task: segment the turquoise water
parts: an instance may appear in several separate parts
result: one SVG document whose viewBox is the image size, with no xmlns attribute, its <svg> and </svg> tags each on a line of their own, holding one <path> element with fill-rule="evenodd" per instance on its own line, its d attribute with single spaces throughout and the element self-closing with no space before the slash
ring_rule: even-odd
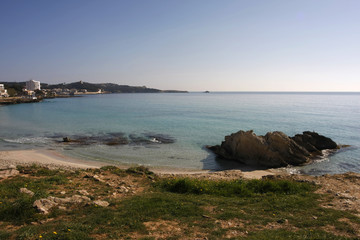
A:
<svg viewBox="0 0 360 240">
<path fill-rule="evenodd" d="M 269 131 L 282 131 L 291 136 L 306 130 L 314 131 L 331 138 L 339 144 L 348 144 L 352 146 L 336 154 L 299 169 L 309 174 L 338 173 L 348 171 L 360 172 L 360 93 L 210 93 L 166 94 L 119 94 L 97 95 L 75 98 L 49 99 L 40 103 L 0 106 L 0 150 L 44 148 L 57 150 L 67 155 L 92 160 L 114 162 L 199 169 L 225 169 L 238 166 L 230 162 L 216 160 L 213 154 L 204 149 L 205 145 L 220 144 L 225 135 L 241 130 L 254 130 L 256 134 L 261 135 Z M 162 134 L 176 140 L 173 144 L 133 144 L 117 146 L 109 146 L 102 144 L 94 144 L 83 146 L 68 145 L 58 142 L 65 136 L 83 135 L 90 136 L 97 136 L 122 132 L 126 137 L 134 134 L 138 136 L 149 134 Z"/>
</svg>

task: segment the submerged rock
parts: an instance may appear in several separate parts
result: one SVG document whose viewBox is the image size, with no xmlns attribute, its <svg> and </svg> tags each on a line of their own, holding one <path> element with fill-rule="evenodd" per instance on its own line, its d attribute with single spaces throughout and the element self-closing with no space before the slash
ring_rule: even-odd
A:
<svg viewBox="0 0 360 240">
<path fill-rule="evenodd" d="M 170 144 L 175 142 L 175 139 L 170 136 L 162 134 L 145 134 L 146 137 L 149 138 L 152 143 L 159 143 L 166 144 Z"/>
<path fill-rule="evenodd" d="M 96 144 L 102 144 L 110 146 L 125 145 L 129 144 L 132 145 L 139 145 L 164 144 L 170 144 L 175 142 L 175 139 L 172 137 L 164 134 L 152 133 L 146 133 L 138 135 L 131 134 L 127 137 L 124 133 L 118 132 L 111 132 L 113 133 L 108 133 L 90 136 L 84 135 L 74 135 L 70 136 L 62 137 L 62 141 L 59 142 L 77 146 L 76 145 L 80 146 Z M 54 136 L 53 138 L 58 138 L 58 136 Z"/>
<path fill-rule="evenodd" d="M 317 155 L 321 154 L 321 150 L 328 149 L 337 149 L 338 145 L 329 138 L 325 137 L 314 132 L 305 132 L 302 134 L 298 134 L 293 137 L 288 136 L 282 132 L 269 132 L 264 136 L 258 136 L 252 131 L 240 131 L 225 137 L 225 141 L 223 141 L 221 145 L 207 147 L 222 158 L 238 161 L 248 165 L 268 167 L 283 167 L 289 165 L 300 165 L 308 163 Z"/>
</svg>

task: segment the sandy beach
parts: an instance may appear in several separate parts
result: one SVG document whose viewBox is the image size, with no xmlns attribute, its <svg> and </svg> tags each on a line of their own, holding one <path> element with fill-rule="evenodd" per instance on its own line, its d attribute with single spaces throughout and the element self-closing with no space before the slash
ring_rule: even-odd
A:
<svg viewBox="0 0 360 240">
<path fill-rule="evenodd" d="M 30 165 L 35 164 L 52 168 L 58 168 L 73 169 L 80 168 L 84 169 L 89 168 L 98 168 L 107 164 L 99 162 L 88 161 L 79 159 L 72 158 L 61 154 L 53 150 L 16 150 L 14 151 L 0 151 L 0 167 L 5 167 L 9 165 Z"/>
<path fill-rule="evenodd" d="M 114 165 L 108 163 L 85 160 L 66 156 L 54 150 L 49 150 L 38 149 L 34 150 L 24 150 L 4 151 L 0 151 L 0 168 L 5 168 L 11 165 L 30 165 L 35 164 L 51 168 L 74 169 L 101 168 L 100 167 L 108 165 Z M 258 179 L 264 176 L 269 175 L 280 174 L 280 173 L 284 174 L 284 171 L 275 169 L 247 171 L 235 170 L 231 170 L 211 172 L 207 170 L 188 169 L 160 167 L 150 167 L 150 170 L 160 175 L 189 175 L 200 178 L 225 178 L 229 179 L 242 177 L 247 178 L 254 178 Z M 127 168 L 131 165 L 120 164 L 115 165 L 121 168 Z"/>
</svg>

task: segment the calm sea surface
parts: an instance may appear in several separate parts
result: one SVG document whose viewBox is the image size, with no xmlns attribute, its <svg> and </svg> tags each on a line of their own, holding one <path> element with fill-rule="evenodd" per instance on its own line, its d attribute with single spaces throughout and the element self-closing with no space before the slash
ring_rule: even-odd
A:
<svg viewBox="0 0 360 240">
<path fill-rule="evenodd" d="M 216 160 L 213 155 L 204 149 L 205 145 L 220 144 L 225 136 L 237 131 L 253 129 L 256 134 L 262 135 L 269 131 L 282 131 L 291 136 L 306 130 L 314 131 L 331 138 L 339 144 L 348 144 L 352 146 L 335 154 L 304 167 L 296 168 L 310 174 L 339 173 L 349 171 L 360 172 L 360 93 L 195 93 L 187 94 L 120 94 L 98 95 L 73 98 L 46 100 L 40 103 L 0 106 L 0 150 L 32 149 L 37 148 L 56 149 L 64 154 L 80 158 L 100 161 L 161 166 L 216 170 L 237 167 L 232 162 Z M 99 143 L 82 146 L 60 143 L 63 137 L 87 136 L 92 137 L 117 135 L 122 132 L 126 138 L 161 134 L 166 137 L 174 139 L 176 143 L 168 144 L 155 143 L 147 144 L 138 144 L 132 143 L 127 145 L 111 146 Z"/>
</svg>

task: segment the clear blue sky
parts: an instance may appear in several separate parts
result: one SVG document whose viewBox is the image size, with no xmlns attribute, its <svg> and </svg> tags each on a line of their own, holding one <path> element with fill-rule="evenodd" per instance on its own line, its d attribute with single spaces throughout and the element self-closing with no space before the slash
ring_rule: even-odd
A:
<svg viewBox="0 0 360 240">
<path fill-rule="evenodd" d="M 360 0 L 281 0 L 248 0 L 190 0 L 95 0 L 0 0 L 0 81 L 25 81 L 31 78 L 48 83 L 72 82 L 81 80 L 89 82 L 110 82 L 122 84 L 146 86 L 163 89 L 177 89 L 196 91 L 360 91 Z"/>
</svg>

